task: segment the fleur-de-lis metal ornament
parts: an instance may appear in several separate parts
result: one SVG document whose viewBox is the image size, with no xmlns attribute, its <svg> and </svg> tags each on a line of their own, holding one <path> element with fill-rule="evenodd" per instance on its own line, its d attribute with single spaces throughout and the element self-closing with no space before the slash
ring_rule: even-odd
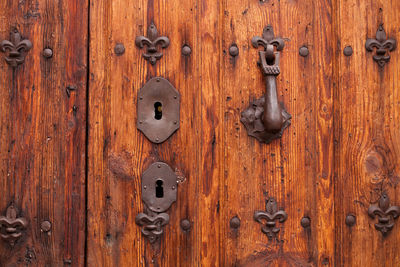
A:
<svg viewBox="0 0 400 267">
<path fill-rule="evenodd" d="M 27 52 L 32 48 L 32 43 L 27 39 L 22 40 L 22 38 L 20 34 L 17 29 L 13 29 L 11 33 L 10 34 L 10 40 L 3 40 L 0 44 L 0 51 L 6 53 L 5 60 L 8 64 L 14 68 L 23 63 L 24 63 Z"/>
<path fill-rule="evenodd" d="M 368 215 L 372 218 L 378 217 L 378 223 L 375 224 L 375 228 L 379 231 L 385 236 L 391 231 L 394 225 L 394 220 L 400 216 L 400 206 L 390 206 L 390 200 L 388 195 L 385 192 L 380 198 L 377 205 L 371 205 L 368 210 Z"/>
<path fill-rule="evenodd" d="M 17 218 L 17 211 L 13 204 L 12 204 L 7 208 L 6 215 L 7 216 L 0 216 L 0 235 L 2 239 L 9 243 L 11 247 L 13 247 L 15 243 L 22 235 L 28 224 L 25 218 Z"/>
<path fill-rule="evenodd" d="M 163 54 L 161 51 L 158 51 L 158 45 L 162 48 L 166 48 L 168 47 L 170 43 L 169 38 L 165 36 L 161 36 L 159 37 L 157 29 L 153 22 L 152 22 L 148 28 L 147 33 L 148 37 L 142 36 L 138 36 L 135 41 L 136 45 L 141 49 L 145 46 L 147 46 L 146 52 L 142 54 L 144 58 L 150 62 L 153 65 L 160 59 L 162 58 Z"/>
<path fill-rule="evenodd" d="M 278 212 L 277 203 L 274 198 L 269 198 L 266 202 L 266 211 L 256 211 L 254 214 L 254 220 L 263 225 L 261 229 L 264 234 L 266 234 L 269 240 L 273 239 L 279 233 L 280 229 L 280 228 L 276 226 L 276 220 L 277 220 L 281 223 L 285 222 L 287 218 L 287 213 L 283 210 L 279 210 Z M 265 221 L 265 223 L 262 222 Z"/>
<path fill-rule="evenodd" d="M 135 220 L 136 224 L 143 227 L 141 231 L 144 236 L 147 237 L 150 243 L 154 243 L 163 233 L 163 227 L 169 223 L 169 215 L 166 213 L 161 213 L 154 216 L 145 214 L 144 213 L 140 213 L 136 216 Z"/>
<path fill-rule="evenodd" d="M 256 48 L 259 46 L 263 46 L 268 53 L 269 51 L 271 55 L 271 53 L 269 50 L 274 48 L 271 46 L 275 46 L 277 51 L 282 51 L 284 47 L 284 41 L 283 39 L 279 37 L 275 37 L 274 33 L 273 28 L 271 25 L 267 25 L 263 30 L 262 37 L 257 36 L 253 37 L 251 41 L 254 48 Z M 272 52 L 273 54 L 273 49 Z"/>
<path fill-rule="evenodd" d="M 367 51 L 372 52 L 374 47 L 375 49 L 376 47 L 376 55 L 373 56 L 374 61 L 376 61 L 380 67 L 383 67 L 390 59 L 389 51 L 393 51 L 396 48 L 397 44 L 396 40 L 391 38 L 390 39 L 386 39 L 386 34 L 382 24 L 380 24 L 378 29 L 376 33 L 376 39 L 367 39 L 365 45 Z"/>
</svg>

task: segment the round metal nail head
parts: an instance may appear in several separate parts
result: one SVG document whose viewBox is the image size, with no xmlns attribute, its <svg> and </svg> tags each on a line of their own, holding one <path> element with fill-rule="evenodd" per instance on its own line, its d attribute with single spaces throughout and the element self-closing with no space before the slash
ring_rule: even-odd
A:
<svg viewBox="0 0 400 267">
<path fill-rule="evenodd" d="M 191 53 L 191 49 L 188 45 L 184 45 L 182 48 L 182 54 L 186 56 L 189 56 Z"/>
<path fill-rule="evenodd" d="M 186 231 L 190 230 L 191 226 L 190 221 L 186 219 L 185 219 L 181 221 L 181 226 L 182 230 Z"/>
<path fill-rule="evenodd" d="M 303 228 L 307 228 L 311 226 L 310 225 L 311 222 L 309 217 L 303 217 L 301 220 L 301 225 Z"/>
<path fill-rule="evenodd" d="M 235 57 L 239 54 L 239 50 L 236 44 L 232 44 L 229 49 L 229 54 L 233 57 Z"/>
<path fill-rule="evenodd" d="M 46 58 L 51 58 L 53 56 L 53 52 L 52 49 L 48 48 L 45 48 L 43 51 L 43 56 Z"/>
<path fill-rule="evenodd" d="M 346 225 L 351 227 L 351 226 L 355 225 L 356 221 L 356 219 L 355 215 L 351 214 L 348 214 L 346 217 L 345 221 Z"/>
<path fill-rule="evenodd" d="M 238 229 L 240 226 L 240 219 L 236 216 L 234 217 L 232 217 L 230 221 L 230 227 L 234 229 Z"/>
<path fill-rule="evenodd" d="M 125 50 L 125 48 L 123 44 L 119 43 L 115 45 L 114 50 L 115 54 L 119 56 L 123 54 L 124 54 Z"/>
<path fill-rule="evenodd" d="M 347 56 L 351 56 L 353 54 L 353 50 L 351 46 L 346 46 L 343 51 L 344 55 Z"/>
<path fill-rule="evenodd" d="M 301 48 L 300 46 L 299 53 L 302 57 L 305 57 L 309 55 L 309 50 L 306 46 L 302 46 Z"/>
<path fill-rule="evenodd" d="M 51 224 L 50 222 L 46 220 L 45 222 L 44 220 L 41 224 L 41 229 L 42 231 L 47 233 L 48 232 L 51 230 Z"/>
</svg>

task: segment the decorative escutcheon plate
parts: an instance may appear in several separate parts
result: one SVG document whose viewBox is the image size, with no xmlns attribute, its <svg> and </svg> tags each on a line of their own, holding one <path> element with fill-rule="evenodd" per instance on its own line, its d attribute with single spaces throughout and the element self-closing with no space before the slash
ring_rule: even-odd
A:
<svg viewBox="0 0 400 267">
<path fill-rule="evenodd" d="M 172 135 L 179 127 L 180 99 L 180 95 L 179 93 L 170 82 L 163 78 L 159 77 L 155 77 L 148 81 L 139 92 L 138 99 L 137 112 L 138 116 L 137 127 L 152 143 L 162 143 Z"/>
<path fill-rule="evenodd" d="M 177 177 L 169 165 L 163 162 L 156 162 L 151 165 L 142 175 L 142 199 L 148 208 L 153 211 L 158 213 L 166 211 L 176 200 L 177 192 Z"/>
</svg>

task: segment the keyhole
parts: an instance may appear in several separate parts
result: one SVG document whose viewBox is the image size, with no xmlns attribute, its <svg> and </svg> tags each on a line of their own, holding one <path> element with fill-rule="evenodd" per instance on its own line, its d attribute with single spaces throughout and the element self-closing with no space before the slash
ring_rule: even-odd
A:
<svg viewBox="0 0 400 267">
<path fill-rule="evenodd" d="M 156 183 L 156 198 L 163 198 L 164 194 L 163 187 L 163 181 L 161 180 L 157 180 Z"/>
<path fill-rule="evenodd" d="M 154 106 L 155 112 L 155 118 L 156 120 L 160 120 L 162 117 L 162 104 L 159 102 L 155 102 Z"/>
</svg>

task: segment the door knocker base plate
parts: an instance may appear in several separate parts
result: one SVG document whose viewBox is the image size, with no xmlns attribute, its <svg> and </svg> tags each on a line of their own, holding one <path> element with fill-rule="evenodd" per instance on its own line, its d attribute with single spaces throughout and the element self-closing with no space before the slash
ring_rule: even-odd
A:
<svg viewBox="0 0 400 267">
<path fill-rule="evenodd" d="M 244 110 L 241 114 L 241 121 L 244 125 L 247 131 L 248 135 L 254 137 L 259 141 L 267 144 L 271 142 L 275 139 L 281 138 L 284 131 L 291 123 L 291 116 L 285 109 L 281 103 L 282 116 L 284 121 L 281 130 L 275 133 L 266 130 L 264 124 L 262 120 L 262 115 L 264 112 L 265 95 L 260 98 L 255 100 L 250 104 L 248 108 Z"/>
</svg>

